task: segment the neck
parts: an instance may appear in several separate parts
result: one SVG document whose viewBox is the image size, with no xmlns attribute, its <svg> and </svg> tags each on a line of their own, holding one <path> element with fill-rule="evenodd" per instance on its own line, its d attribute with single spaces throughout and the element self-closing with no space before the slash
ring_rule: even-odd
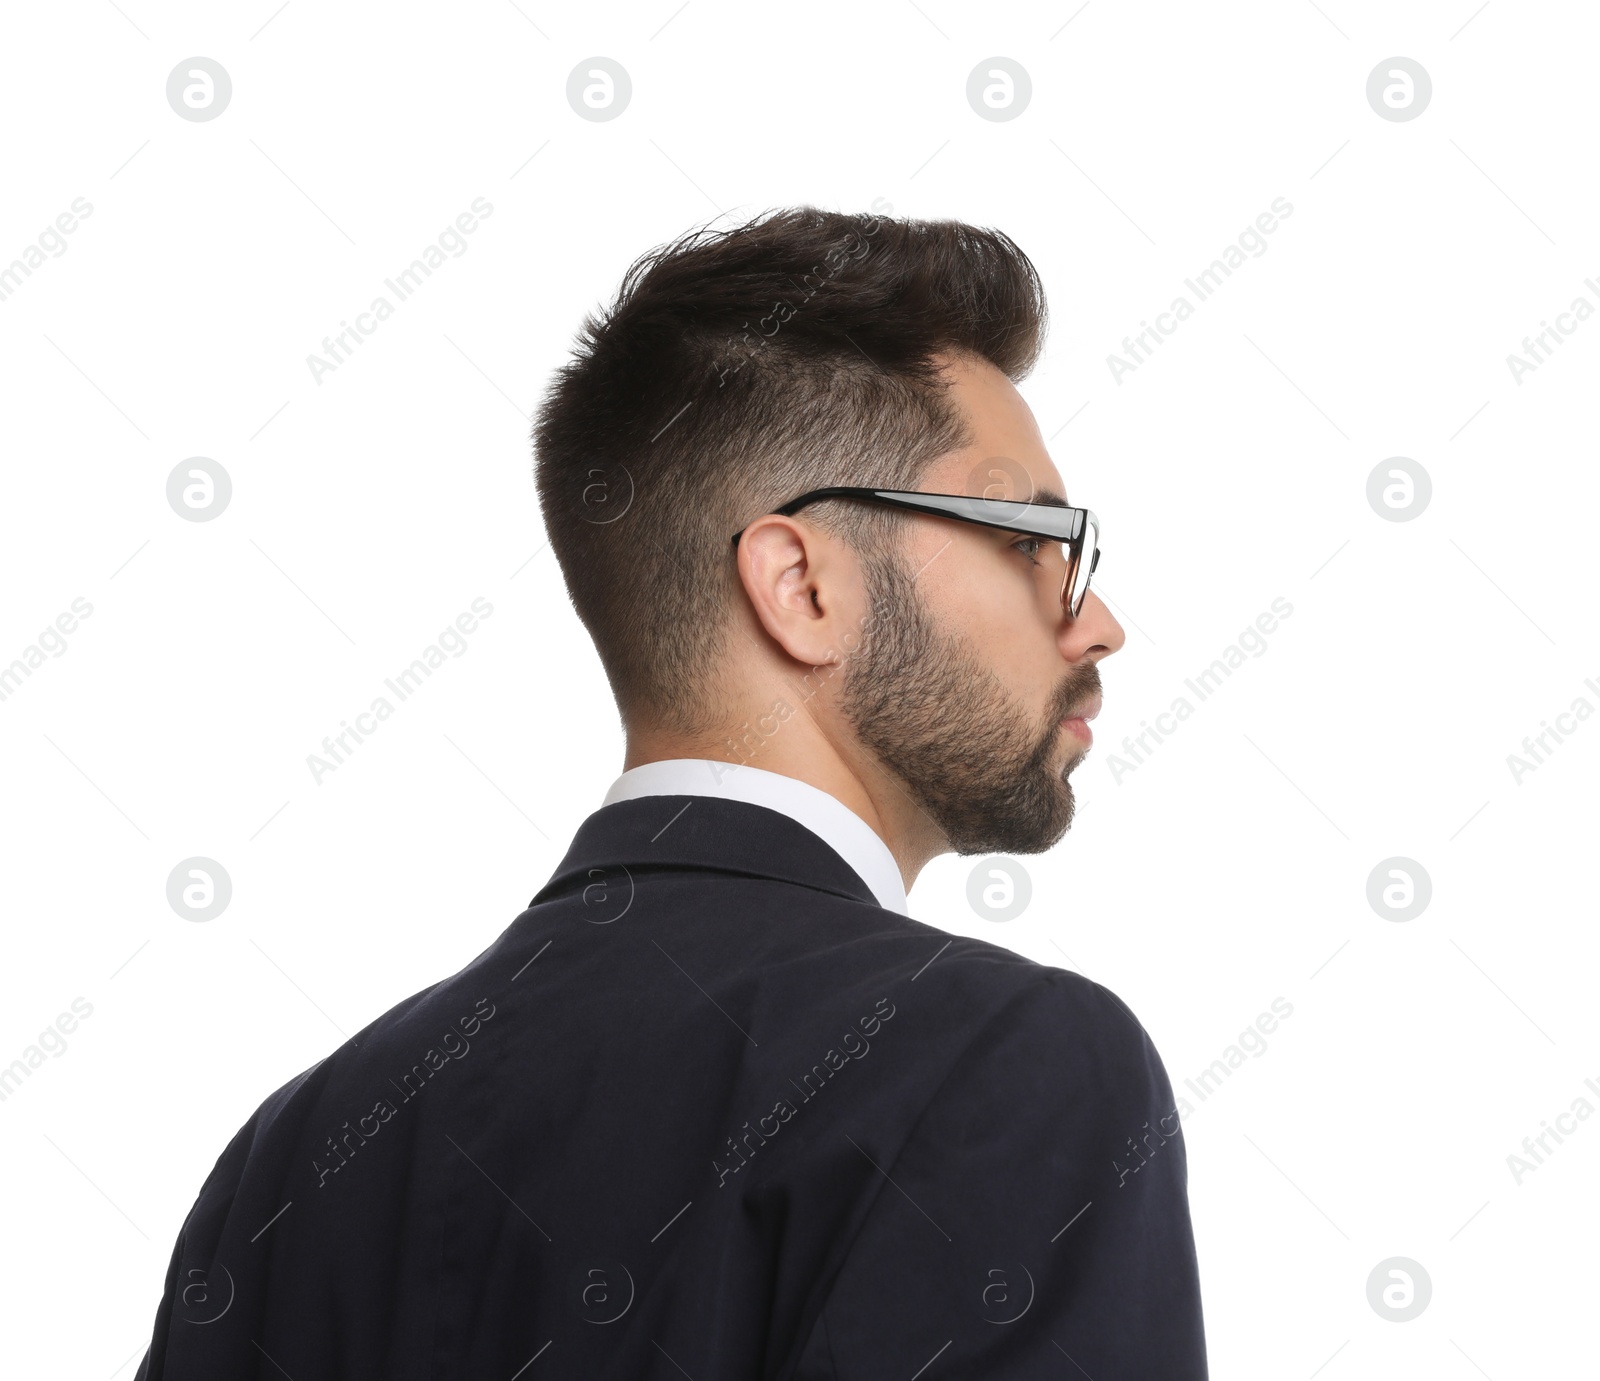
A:
<svg viewBox="0 0 1600 1381">
<path fill-rule="evenodd" d="M 910 797 L 903 784 L 874 758 L 817 720 L 808 703 L 781 719 L 770 710 L 758 711 L 705 735 L 684 735 L 656 728 L 628 729 L 624 770 L 671 758 L 703 758 L 755 767 L 800 780 L 830 794 L 863 819 L 890 848 L 908 892 L 926 862 L 948 850 L 948 843 L 926 812 Z M 762 734 L 762 726 L 772 727 L 773 733 Z"/>
</svg>

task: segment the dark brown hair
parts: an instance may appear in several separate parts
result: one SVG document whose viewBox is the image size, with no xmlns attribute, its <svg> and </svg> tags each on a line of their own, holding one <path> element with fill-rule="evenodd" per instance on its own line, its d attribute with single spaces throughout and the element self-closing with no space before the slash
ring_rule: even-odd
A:
<svg viewBox="0 0 1600 1381">
<path fill-rule="evenodd" d="M 593 639 L 626 725 L 650 722 L 691 734 L 709 728 L 718 712 L 711 692 L 739 587 L 731 534 L 805 490 L 832 484 L 915 488 L 929 463 L 969 442 L 934 355 L 962 351 L 985 358 L 1015 381 L 1029 372 L 1042 347 L 1047 312 L 1042 287 L 1030 260 L 1006 234 L 953 221 L 900 220 L 798 207 L 768 213 L 732 229 L 699 228 L 643 256 L 627 270 L 613 304 L 584 321 L 572 359 L 556 372 L 533 423 L 537 487 L 546 528 L 576 611 Z M 900 530 L 901 515 L 875 506 L 825 501 L 805 516 L 863 550 L 876 552 Z"/>
</svg>

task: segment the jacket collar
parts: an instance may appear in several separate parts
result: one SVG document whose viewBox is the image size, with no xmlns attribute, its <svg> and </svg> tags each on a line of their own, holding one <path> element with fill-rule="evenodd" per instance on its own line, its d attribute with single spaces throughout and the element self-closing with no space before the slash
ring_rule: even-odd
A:
<svg viewBox="0 0 1600 1381">
<path fill-rule="evenodd" d="M 597 810 L 583 822 L 554 874 L 528 905 L 532 906 L 567 891 L 591 888 L 597 880 L 619 885 L 630 870 L 674 867 L 768 878 L 800 885 L 878 907 L 879 903 L 867 883 L 816 834 L 781 812 L 744 802 L 697 796 L 655 795 L 617 802 Z"/>
<path fill-rule="evenodd" d="M 731 767 L 727 762 L 703 758 L 656 759 L 624 771 L 610 786 L 600 805 L 652 795 L 709 796 L 765 807 L 790 817 L 819 838 L 866 882 L 880 906 L 906 916 L 910 911 L 898 863 L 881 836 L 862 817 L 835 796 L 802 779 L 746 764 Z"/>
</svg>

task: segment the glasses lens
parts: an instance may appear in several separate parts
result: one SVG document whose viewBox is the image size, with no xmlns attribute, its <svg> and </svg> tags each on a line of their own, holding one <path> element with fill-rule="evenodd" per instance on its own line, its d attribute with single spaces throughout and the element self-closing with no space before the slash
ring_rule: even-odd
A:
<svg viewBox="0 0 1600 1381">
<path fill-rule="evenodd" d="M 1067 604 L 1070 613 L 1074 618 L 1078 616 L 1089 587 L 1091 577 L 1098 558 L 1098 521 L 1090 514 L 1086 521 L 1081 543 L 1076 545 L 1068 573 Z"/>
</svg>

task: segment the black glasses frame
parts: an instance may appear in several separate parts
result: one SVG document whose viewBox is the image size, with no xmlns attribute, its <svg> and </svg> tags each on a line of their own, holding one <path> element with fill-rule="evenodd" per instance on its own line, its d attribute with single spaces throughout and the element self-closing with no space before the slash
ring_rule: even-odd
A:
<svg viewBox="0 0 1600 1381">
<path fill-rule="evenodd" d="M 1067 559 L 1061 594 L 1062 605 L 1074 619 L 1078 616 L 1100 557 L 1098 517 L 1086 508 L 963 495 L 834 486 L 808 492 L 774 510 L 777 515 L 789 516 L 808 504 L 827 498 L 851 498 L 999 529 L 1067 544 Z M 732 536 L 732 545 L 736 548 L 743 531 Z M 1083 556 L 1087 548 L 1091 554 L 1086 562 Z"/>
</svg>

